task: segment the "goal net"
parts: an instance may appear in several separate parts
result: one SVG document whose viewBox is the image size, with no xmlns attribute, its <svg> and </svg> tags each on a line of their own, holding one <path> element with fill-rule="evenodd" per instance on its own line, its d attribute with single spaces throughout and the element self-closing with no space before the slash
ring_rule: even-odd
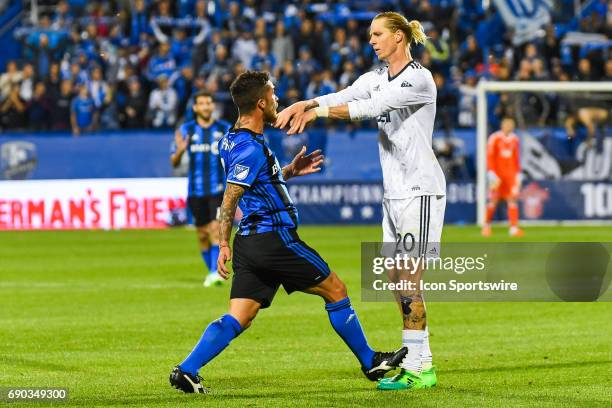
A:
<svg viewBox="0 0 612 408">
<path fill-rule="evenodd" d="M 515 133 L 519 136 L 522 181 L 519 199 L 522 220 L 536 222 L 576 222 L 599 223 L 612 222 L 612 82 L 491 82 L 482 80 L 477 87 L 477 220 L 480 225 L 484 224 L 488 191 L 487 186 L 487 160 L 486 149 L 488 136 L 499 129 L 498 117 L 503 116 L 513 116 L 516 123 Z"/>
</svg>

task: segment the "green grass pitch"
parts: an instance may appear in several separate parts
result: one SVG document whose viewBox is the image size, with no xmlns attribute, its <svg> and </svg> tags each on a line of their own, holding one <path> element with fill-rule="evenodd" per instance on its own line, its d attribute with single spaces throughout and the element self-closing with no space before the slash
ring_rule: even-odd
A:
<svg viewBox="0 0 612 408">
<path fill-rule="evenodd" d="M 159 231 L 18 232 L 0 233 L 0 387 L 52 386 L 70 388 L 69 406 L 218 407 L 322 406 L 433 407 L 612 406 L 612 303 L 433 303 L 428 305 L 431 342 L 440 383 L 435 389 L 392 393 L 377 392 L 361 373 L 356 360 L 331 329 L 321 299 L 298 293 L 288 297 L 281 289 L 271 308 L 261 312 L 253 326 L 201 372 L 212 395 L 184 395 L 168 386 L 168 373 L 191 349 L 208 323 L 226 311 L 229 287 L 202 289 L 203 273 L 193 231 L 180 229 Z M 382 351 L 397 348 L 400 343 L 400 320 L 394 304 L 359 302 L 359 242 L 379 240 L 380 227 L 301 227 L 301 237 L 320 252 L 345 281 L 370 343 Z M 526 227 L 524 241 L 612 241 L 612 230 L 608 227 Z M 480 241 L 477 228 L 471 227 L 446 227 L 443 241 Z M 495 240 L 507 240 L 506 229 L 495 229 Z"/>
</svg>

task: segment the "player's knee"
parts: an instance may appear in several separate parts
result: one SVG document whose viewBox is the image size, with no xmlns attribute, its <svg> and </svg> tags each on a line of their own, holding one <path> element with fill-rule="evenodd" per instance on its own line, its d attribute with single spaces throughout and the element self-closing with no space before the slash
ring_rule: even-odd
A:
<svg viewBox="0 0 612 408">
<path fill-rule="evenodd" d="M 207 231 L 208 237 L 211 241 L 212 240 L 218 239 L 219 233 L 219 223 L 216 221 L 212 221 L 208 226 Z"/>
<path fill-rule="evenodd" d="M 208 242 L 209 238 L 209 232 L 203 228 L 198 228 L 197 231 L 197 236 L 199 241 L 202 242 Z"/>
<path fill-rule="evenodd" d="M 334 273 L 330 276 L 333 280 L 330 288 L 327 292 L 326 300 L 330 302 L 336 302 L 346 298 L 348 295 L 346 286 L 342 280 Z"/>
</svg>

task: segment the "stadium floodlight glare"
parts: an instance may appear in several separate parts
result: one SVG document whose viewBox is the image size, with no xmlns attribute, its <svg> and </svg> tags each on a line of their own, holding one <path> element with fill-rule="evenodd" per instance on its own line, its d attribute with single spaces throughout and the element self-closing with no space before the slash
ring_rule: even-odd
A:
<svg viewBox="0 0 612 408">
<path fill-rule="evenodd" d="M 488 92 L 535 92 L 539 93 L 596 92 L 603 93 L 607 92 L 612 93 L 612 82 L 584 82 L 520 81 L 488 81 L 483 79 L 478 82 L 477 89 L 477 123 L 476 127 L 477 147 L 477 221 L 478 225 L 482 226 L 485 220 L 486 206 L 486 197 L 487 193 L 486 186 L 486 147 L 488 134 L 487 101 L 486 96 Z"/>
</svg>

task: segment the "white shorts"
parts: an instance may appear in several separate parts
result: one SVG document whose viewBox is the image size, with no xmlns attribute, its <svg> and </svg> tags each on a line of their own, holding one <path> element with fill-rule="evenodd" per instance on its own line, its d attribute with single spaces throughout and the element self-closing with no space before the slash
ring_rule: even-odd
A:
<svg viewBox="0 0 612 408">
<path fill-rule="evenodd" d="M 437 258 L 440 254 L 440 244 L 445 214 L 446 198 L 443 194 L 439 196 L 418 196 L 406 199 L 383 199 L 383 219 L 382 223 L 384 243 L 395 243 L 397 251 L 403 249 L 412 253 L 418 250 L 418 255 L 425 255 L 429 258 Z"/>
</svg>

